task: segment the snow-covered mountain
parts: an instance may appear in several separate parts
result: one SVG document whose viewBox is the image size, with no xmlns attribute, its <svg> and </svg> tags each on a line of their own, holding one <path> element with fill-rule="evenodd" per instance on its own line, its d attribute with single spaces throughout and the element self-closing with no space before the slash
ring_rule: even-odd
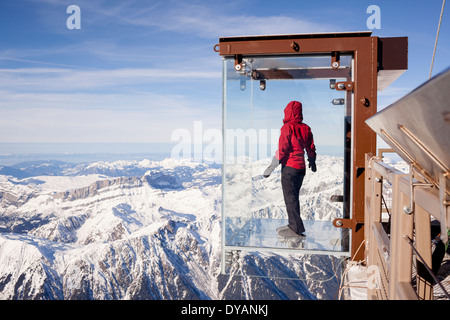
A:
<svg viewBox="0 0 450 320">
<path fill-rule="evenodd" d="M 168 159 L 161 161 L 125 161 L 72 164 L 61 162 L 30 162 L 0 169 L 0 299 L 333 299 L 339 287 L 338 278 L 334 276 L 340 260 L 329 256 L 309 255 L 286 255 L 266 253 L 242 253 L 240 257 L 243 263 L 236 269 L 237 274 L 260 275 L 260 277 L 224 275 L 220 273 L 222 172 L 219 165 Z M 340 213 L 340 207 L 328 201 L 330 195 L 337 194 L 342 187 L 342 158 L 321 156 L 317 160 L 318 173 L 307 173 L 301 193 L 303 218 L 328 219 Z M 268 161 L 260 161 L 254 164 L 252 173 L 255 217 L 264 213 L 281 214 L 273 208 L 282 207 L 282 201 L 279 168 L 269 179 L 262 179 L 261 174 L 267 165 Z M 273 273 L 305 280 L 289 280 L 263 277 Z M 311 280 L 310 274 L 314 274 L 319 281 Z"/>
</svg>

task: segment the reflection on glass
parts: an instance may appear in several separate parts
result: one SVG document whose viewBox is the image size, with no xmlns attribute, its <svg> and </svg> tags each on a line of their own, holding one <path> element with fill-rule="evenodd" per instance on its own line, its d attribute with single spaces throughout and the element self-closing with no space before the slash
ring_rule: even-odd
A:
<svg viewBox="0 0 450 320">
<path fill-rule="evenodd" d="M 339 69 L 335 70 L 330 67 L 331 56 L 262 57 L 243 58 L 243 68 L 238 73 L 234 67 L 234 59 L 224 59 L 224 131 L 223 204 L 224 242 L 225 250 L 240 248 L 277 251 L 301 250 L 322 253 L 348 253 L 348 238 L 344 230 L 336 228 L 331 224 L 335 218 L 347 216 L 347 210 L 342 202 L 331 202 L 331 197 L 337 195 L 347 197 L 344 188 L 345 169 L 349 156 L 348 140 L 345 131 L 351 127 L 349 92 L 333 89 L 332 83 L 351 80 L 351 56 L 342 55 Z M 287 241 L 278 237 L 275 229 L 288 223 L 280 179 L 281 164 L 267 180 L 262 175 L 277 150 L 284 109 L 289 102 L 295 100 L 300 101 L 303 106 L 303 119 L 312 129 L 317 152 L 317 173 L 307 171 L 300 194 L 301 216 L 305 224 L 307 237 L 303 240 Z"/>
</svg>

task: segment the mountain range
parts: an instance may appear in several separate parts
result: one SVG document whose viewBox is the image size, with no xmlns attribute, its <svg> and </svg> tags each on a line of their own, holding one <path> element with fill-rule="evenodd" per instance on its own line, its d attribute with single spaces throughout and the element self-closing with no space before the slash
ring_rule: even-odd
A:
<svg viewBox="0 0 450 320">
<path fill-rule="evenodd" d="M 297 300 L 334 299 L 340 287 L 340 258 L 325 255 L 267 252 L 241 252 L 232 274 L 221 274 L 222 182 L 222 165 L 168 159 L 160 161 L 125 161 L 81 163 L 74 164 L 58 161 L 35 161 L 0 167 L 0 299 L 91 300 L 112 300 L 151 299 L 178 300 L 193 299 L 212 300 L 235 299 L 270 299 Z M 308 172 L 301 193 L 302 216 L 307 219 L 330 219 L 340 214 L 340 206 L 329 202 L 329 196 L 337 193 L 342 187 L 342 157 L 321 156 L 317 160 L 318 172 Z M 267 198 L 265 203 L 259 200 L 254 212 L 283 211 L 279 191 L 281 187 L 279 168 L 267 179 L 261 180 L 261 175 L 270 160 L 260 160 L 253 165 L 252 176 L 255 198 Z"/>
</svg>

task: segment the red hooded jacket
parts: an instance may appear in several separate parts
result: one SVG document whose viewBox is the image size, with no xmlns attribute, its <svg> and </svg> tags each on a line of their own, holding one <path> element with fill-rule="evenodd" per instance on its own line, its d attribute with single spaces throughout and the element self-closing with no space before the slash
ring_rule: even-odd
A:
<svg viewBox="0 0 450 320">
<path fill-rule="evenodd" d="M 305 162 L 304 151 L 305 149 L 309 160 L 316 157 L 316 150 L 311 129 L 308 125 L 303 123 L 302 104 L 297 101 L 292 101 L 285 107 L 284 114 L 283 125 L 281 129 L 277 154 L 276 152 L 276 157 L 280 162 L 283 165 L 298 169 L 306 169 Z"/>
</svg>

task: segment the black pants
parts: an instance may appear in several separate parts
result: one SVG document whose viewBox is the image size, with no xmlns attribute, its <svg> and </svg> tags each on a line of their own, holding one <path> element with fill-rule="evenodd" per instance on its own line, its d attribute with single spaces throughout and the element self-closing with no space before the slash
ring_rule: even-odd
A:
<svg viewBox="0 0 450 320">
<path fill-rule="evenodd" d="M 288 216 L 288 226 L 295 232 L 299 234 L 304 232 L 305 230 L 302 220 L 300 216 L 300 208 L 299 195 L 302 184 L 306 171 L 305 169 L 297 169 L 287 166 L 283 166 L 281 180 L 284 199 Z"/>
</svg>

